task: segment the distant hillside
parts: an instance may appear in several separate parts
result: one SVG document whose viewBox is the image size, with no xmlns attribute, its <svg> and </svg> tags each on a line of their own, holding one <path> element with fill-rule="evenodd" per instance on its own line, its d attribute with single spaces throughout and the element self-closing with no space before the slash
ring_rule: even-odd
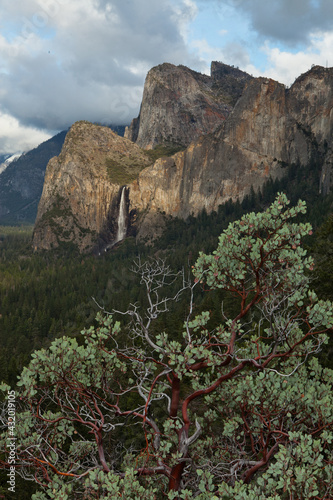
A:
<svg viewBox="0 0 333 500">
<path fill-rule="evenodd" d="M 63 131 L 50 139 L 44 142 L 36 148 L 26 153 L 10 164 L 0 176 L 0 224 L 34 223 L 37 211 L 38 204 L 41 194 L 43 185 L 46 166 L 49 160 L 60 153 L 67 131 Z"/>
<path fill-rule="evenodd" d="M 21 152 L 17 152 L 13 154 L 9 154 L 0 156 L 0 174 L 4 172 L 11 162 L 18 159 L 23 153 L 22 150 Z"/>
<path fill-rule="evenodd" d="M 3 154 L 5 155 L 0 155 L 0 164 L 1 164 L 10 156 L 12 155 L 10 154 Z"/>
</svg>

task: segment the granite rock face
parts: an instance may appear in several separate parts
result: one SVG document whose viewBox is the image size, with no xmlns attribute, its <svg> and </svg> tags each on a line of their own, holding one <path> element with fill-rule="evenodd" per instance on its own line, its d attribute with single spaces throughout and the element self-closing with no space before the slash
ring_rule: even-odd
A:
<svg viewBox="0 0 333 500">
<path fill-rule="evenodd" d="M 323 164 L 320 183 L 320 192 L 325 195 L 332 189 L 333 181 L 332 169 L 333 161 L 333 142 L 332 138 L 333 126 L 333 68 L 326 68 L 319 66 L 314 66 L 311 70 L 299 77 L 295 82 L 288 93 L 288 112 L 294 120 L 294 128 L 298 130 L 298 135 L 303 134 L 312 144 L 316 146 L 323 159 Z M 302 157 L 304 163 L 307 157 Z"/>
<path fill-rule="evenodd" d="M 297 80 L 290 90 L 283 85 L 268 78 L 257 78 L 250 81 L 228 118 L 213 134 L 202 136 L 191 144 L 185 151 L 178 153 L 171 158 L 158 160 L 154 166 L 142 171 L 130 190 L 130 204 L 142 210 L 163 211 L 168 214 L 185 218 L 191 214 L 195 215 L 203 208 L 210 212 L 229 199 L 243 199 L 250 191 L 252 185 L 256 191 L 270 176 L 274 179 L 283 175 L 287 164 L 309 165 L 312 158 L 320 156 L 323 162 L 321 188 L 325 193 L 330 187 L 330 180 L 332 133 L 332 93 L 333 85 L 330 81 L 333 71 L 316 67 Z"/>
<path fill-rule="evenodd" d="M 132 185 L 130 191 L 131 206 L 144 210 L 163 211 L 168 214 L 185 218 L 191 214 L 195 215 L 204 208 L 209 212 L 216 210 L 220 204 L 230 199 L 242 198 L 249 193 L 252 185 L 255 189 L 259 187 L 271 176 L 275 178 L 283 174 L 281 163 L 285 158 L 285 87 L 271 80 L 255 79 L 250 83 L 227 120 L 215 133 L 202 136 L 191 144 L 185 151 L 178 153 L 171 158 L 160 159 L 153 166 L 142 171 Z"/>
<path fill-rule="evenodd" d="M 183 66 L 176 66 L 165 63 L 150 70 L 146 78 L 142 102 L 139 117 L 133 120 L 132 124 L 125 132 L 125 137 L 135 142 L 142 148 L 150 149 L 159 144 L 170 144 L 182 146 L 187 146 L 194 140 L 203 135 L 214 131 L 229 115 L 247 83 L 252 77 L 246 73 L 221 63 L 212 62 L 211 76 L 203 75 Z"/>
<path fill-rule="evenodd" d="M 309 166 L 314 158 L 321 161 L 322 169 L 319 189 L 323 194 L 331 189 L 332 170 L 333 70 L 316 66 L 298 78 L 290 89 L 275 81 L 265 78 L 254 78 L 249 80 L 232 110 L 213 132 L 201 135 L 191 142 L 186 149 L 170 157 L 164 157 L 151 164 L 146 152 L 128 139 L 124 139 L 91 124 L 76 124 L 69 133 L 60 156 L 51 160 L 48 166 L 43 193 L 39 208 L 34 240 L 35 248 L 49 248 L 60 239 L 73 242 L 83 251 L 91 250 L 101 239 L 105 248 L 112 244 L 116 229 L 119 211 L 121 186 L 126 186 L 126 218 L 129 232 L 135 226 L 139 237 L 150 240 L 162 226 L 161 215 L 183 217 L 198 214 L 204 207 L 208 213 L 230 198 L 242 200 L 252 187 L 257 191 L 269 177 L 276 178 L 284 175 L 286 165 L 295 164 Z M 152 128 L 151 146 L 156 137 Z"/>
<path fill-rule="evenodd" d="M 47 166 L 43 191 L 39 206 L 34 230 L 33 243 L 34 249 L 50 249 L 58 246 L 60 242 L 73 242 L 82 251 L 89 251 L 94 248 L 99 236 L 107 231 L 109 235 L 104 244 L 109 244 L 115 237 L 117 231 L 116 222 L 112 213 L 116 211 L 120 194 L 121 187 L 137 177 L 139 171 L 152 162 L 140 148 L 131 142 L 119 136 L 106 127 L 99 126 L 86 122 L 78 122 L 71 127 L 67 135 L 60 155 L 51 159 Z"/>
</svg>

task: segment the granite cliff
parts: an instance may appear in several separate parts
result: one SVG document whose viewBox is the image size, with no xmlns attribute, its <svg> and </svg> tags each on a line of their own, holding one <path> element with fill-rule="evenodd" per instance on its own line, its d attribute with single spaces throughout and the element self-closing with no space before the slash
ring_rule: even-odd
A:
<svg viewBox="0 0 333 500">
<path fill-rule="evenodd" d="M 109 128 L 82 121 L 73 125 L 67 135 L 60 155 L 51 159 L 46 169 L 44 187 L 38 209 L 33 238 L 34 249 L 50 249 L 58 246 L 60 242 L 74 242 L 78 247 L 80 251 L 90 251 L 95 247 L 97 240 L 102 238 L 104 248 L 115 240 L 117 232 L 117 216 L 121 186 L 129 183 L 135 179 L 141 169 L 146 167 L 152 162 L 141 149 L 130 141 L 119 136 Z"/>
<path fill-rule="evenodd" d="M 185 151 L 178 153 L 171 158 L 158 160 L 154 166 L 142 171 L 130 190 L 130 206 L 141 210 L 164 211 L 169 214 L 185 218 L 191 214 L 195 215 L 204 207 L 210 212 L 229 199 L 241 199 L 250 192 L 251 184 L 256 191 L 269 177 L 280 177 L 284 174 L 286 165 L 296 164 L 305 166 L 314 160 L 322 163 L 321 182 L 317 189 L 327 193 L 331 186 L 333 103 L 333 69 L 314 67 L 307 73 L 298 78 L 290 89 L 286 89 L 284 85 L 267 78 L 255 78 L 250 81 L 228 118 L 214 133 L 202 136 L 192 143 Z"/>
<path fill-rule="evenodd" d="M 35 230 L 34 243 L 35 248 L 50 248 L 50 244 L 56 245 L 59 239 L 76 242 L 81 251 L 89 250 L 98 244 L 100 249 L 113 245 L 118 224 L 121 192 L 125 192 L 127 231 L 134 227 L 138 232 L 139 237 L 151 238 L 161 229 L 161 213 L 184 218 L 191 214 L 195 215 L 204 208 L 210 212 L 229 199 L 241 199 L 250 192 L 251 186 L 257 189 L 270 177 L 275 178 L 284 175 L 286 165 L 294 164 L 309 166 L 314 159 L 322 165 L 321 183 L 318 187 L 323 193 L 329 191 L 331 186 L 332 145 L 333 69 L 325 69 L 317 66 L 298 78 L 290 89 L 275 81 L 265 78 L 249 78 L 234 106 L 216 128 L 205 134 L 200 135 L 190 143 L 186 149 L 170 157 L 159 158 L 153 165 L 149 165 L 148 153 L 139 147 L 139 135 L 135 144 L 127 139 L 115 138 L 106 140 L 104 128 L 86 124 L 84 136 L 72 147 L 72 130 L 68 135 L 61 155 L 49 162 Z M 141 108 L 140 127 L 148 133 L 149 114 L 145 118 Z M 56 208 L 69 211 L 53 217 L 51 224 L 49 213 Z M 117 158 L 119 147 L 127 159 L 126 167 Z M 147 149 L 154 144 L 156 134 L 149 144 L 144 144 Z M 109 175 L 105 165 L 109 160 Z M 117 177 L 123 172 L 127 174 L 122 178 Z M 169 81 L 169 67 L 165 79 Z M 73 131 L 82 125 L 75 124 Z M 100 159 L 96 164 L 96 153 Z"/>
<path fill-rule="evenodd" d="M 158 144 L 172 144 L 182 146 L 187 146 L 194 140 L 203 135 L 213 131 L 228 117 L 235 103 L 241 95 L 246 83 L 253 77 L 240 70 L 218 62 L 213 62 L 211 66 L 211 76 L 203 75 L 183 66 L 176 66 L 165 63 L 150 70 L 146 78 L 139 117 L 134 119 L 129 128 L 125 132 L 125 137 L 135 142 L 142 148 L 151 149 Z"/>
<path fill-rule="evenodd" d="M 323 163 L 320 182 L 320 192 L 325 195 L 331 190 L 333 182 L 332 172 L 333 158 L 333 141 L 332 137 L 333 125 L 333 68 L 326 68 L 318 66 L 314 66 L 310 71 L 300 76 L 291 88 L 288 94 L 288 113 L 294 121 L 294 126 L 297 130 L 297 136 L 305 136 L 322 157 Z M 302 165 L 308 160 L 305 153 L 301 160 Z M 292 145 L 289 149 L 293 150 Z"/>
<path fill-rule="evenodd" d="M 31 150 L 26 152 L 10 163 L 8 167 L 3 171 L 0 166 L 0 224 L 34 224 L 36 219 L 38 206 L 42 193 L 46 168 L 50 159 L 60 154 L 68 130 L 59 133 L 53 137 Z M 125 126 L 109 125 L 112 130 L 123 136 L 125 130 Z M 2 160 L 0 156 L 0 164 L 5 160 Z"/>
</svg>

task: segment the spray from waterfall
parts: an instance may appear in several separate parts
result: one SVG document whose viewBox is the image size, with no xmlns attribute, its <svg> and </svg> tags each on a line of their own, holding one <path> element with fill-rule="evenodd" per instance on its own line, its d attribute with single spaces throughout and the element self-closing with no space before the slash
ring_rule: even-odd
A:
<svg viewBox="0 0 333 500">
<path fill-rule="evenodd" d="M 120 203 L 119 207 L 118 224 L 118 228 L 115 243 L 119 242 L 120 241 L 125 238 L 127 229 L 126 224 L 126 204 L 125 187 L 123 187 L 121 195 Z"/>
</svg>

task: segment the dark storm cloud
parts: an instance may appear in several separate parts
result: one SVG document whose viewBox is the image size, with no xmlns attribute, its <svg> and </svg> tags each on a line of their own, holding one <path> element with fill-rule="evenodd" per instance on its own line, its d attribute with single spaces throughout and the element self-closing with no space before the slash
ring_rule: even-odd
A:
<svg viewBox="0 0 333 500">
<path fill-rule="evenodd" d="M 158 2 L 154 0 L 73 0 L 69 3 L 62 0 L 29 0 L 29 10 L 24 0 L 12 2 L 5 0 L 0 6 L 0 16 L 5 24 L 16 27 L 15 36 L 0 37 L 0 52 L 2 57 L 0 71 L 0 111 L 13 116 L 22 124 L 55 130 L 65 128 L 80 119 L 116 124 L 129 122 L 138 113 L 145 75 L 151 67 L 166 61 L 177 64 L 191 61 L 182 33 L 182 24 L 194 14 L 190 1 L 183 0 L 174 5 L 171 1 Z M 12 8 L 14 2 L 17 9 Z"/>
<path fill-rule="evenodd" d="M 333 15 L 333 4 L 332 0 L 227 0 L 224 2 L 221 0 L 221 3 L 227 3 L 232 5 L 238 9 L 242 9 L 248 14 L 252 27 L 258 34 L 263 36 L 268 39 L 280 41 L 291 45 L 295 45 L 308 42 L 311 34 L 332 29 Z"/>
</svg>

